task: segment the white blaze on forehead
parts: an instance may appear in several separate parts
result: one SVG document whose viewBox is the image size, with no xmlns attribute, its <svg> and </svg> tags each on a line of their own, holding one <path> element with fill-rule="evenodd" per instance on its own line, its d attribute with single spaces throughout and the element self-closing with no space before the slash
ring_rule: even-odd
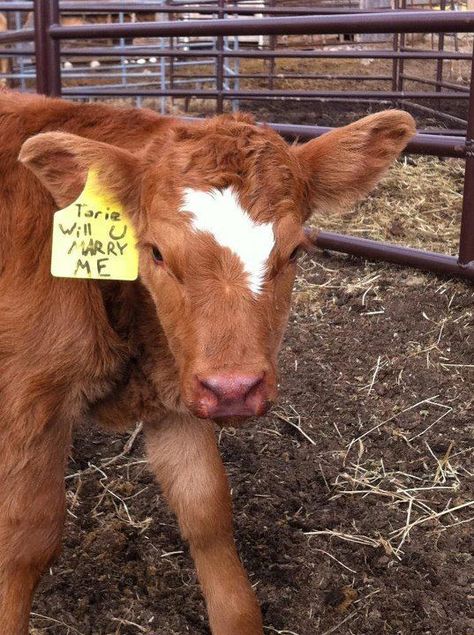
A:
<svg viewBox="0 0 474 635">
<path fill-rule="evenodd" d="M 210 233 L 220 246 L 231 249 L 240 259 L 249 279 L 249 286 L 252 292 L 257 293 L 261 291 L 269 257 L 275 243 L 272 223 L 256 223 L 240 204 L 236 192 L 230 187 L 223 190 L 214 189 L 206 192 L 189 188 L 184 189 L 181 211 L 190 213 L 193 217 L 192 223 L 194 230 Z"/>
</svg>

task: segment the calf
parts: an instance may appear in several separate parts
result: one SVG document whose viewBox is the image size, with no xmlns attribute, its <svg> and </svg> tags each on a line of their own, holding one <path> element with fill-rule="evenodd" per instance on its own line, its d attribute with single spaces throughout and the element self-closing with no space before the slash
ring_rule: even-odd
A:
<svg viewBox="0 0 474 635">
<path fill-rule="evenodd" d="M 232 534 L 231 501 L 227 481 L 214 436 L 214 419 L 223 424 L 266 412 L 277 396 L 277 355 L 288 316 L 298 253 L 311 244 L 302 226 L 312 213 L 351 205 L 370 190 L 415 132 L 411 116 L 396 109 L 375 114 L 302 145 L 290 147 L 270 128 L 256 125 L 249 115 L 226 115 L 188 124 L 149 111 L 72 103 L 35 96 L 0 93 L 0 634 L 26 635 L 32 595 L 40 575 L 59 550 L 65 506 L 64 471 L 74 425 L 86 417 L 119 428 L 143 421 L 149 462 L 190 546 L 207 605 L 213 635 L 262 635 L 262 621 L 256 598 L 237 555 Z M 93 170 L 103 190 L 122 203 L 134 228 L 139 255 L 139 279 L 134 282 L 55 278 L 50 275 L 52 220 L 54 211 L 71 203 L 81 193 L 89 170 Z"/>
</svg>

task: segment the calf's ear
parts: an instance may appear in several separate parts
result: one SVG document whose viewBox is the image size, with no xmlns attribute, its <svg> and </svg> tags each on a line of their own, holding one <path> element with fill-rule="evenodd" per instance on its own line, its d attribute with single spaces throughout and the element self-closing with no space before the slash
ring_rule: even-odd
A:
<svg viewBox="0 0 474 635">
<path fill-rule="evenodd" d="M 325 134 L 318 138 L 300 146 L 296 146 L 294 150 L 299 160 L 308 185 L 310 211 L 341 210 L 349 207 L 370 192 L 381 178 L 389 166 L 405 147 L 416 131 L 414 119 L 408 113 L 397 110 L 387 110 L 366 117 L 358 121 Z"/>
<path fill-rule="evenodd" d="M 89 169 L 94 169 L 102 189 L 129 207 L 133 206 L 138 198 L 138 185 L 141 170 L 139 160 L 130 153 L 113 145 L 94 141 L 72 134 L 57 132 L 48 132 L 31 137 L 23 144 L 18 159 L 35 174 L 44 186 L 52 195 L 57 205 L 62 208 L 73 202 L 83 190 Z"/>
</svg>

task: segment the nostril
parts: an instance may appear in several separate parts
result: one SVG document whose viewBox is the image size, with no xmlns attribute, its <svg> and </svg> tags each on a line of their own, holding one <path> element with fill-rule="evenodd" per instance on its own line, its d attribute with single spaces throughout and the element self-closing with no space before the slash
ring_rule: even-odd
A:
<svg viewBox="0 0 474 635">
<path fill-rule="evenodd" d="M 218 375 L 200 378 L 200 382 L 205 388 L 211 392 L 218 398 L 220 402 L 244 401 L 251 392 L 262 383 L 264 377 L 264 373 L 257 375 Z"/>
<path fill-rule="evenodd" d="M 260 373 L 233 373 L 205 375 L 194 375 L 194 389 L 189 405 L 194 414 L 202 418 L 221 418 L 237 416 L 241 417 L 260 416 L 267 411 L 272 401 L 272 386 L 269 382 L 265 370 Z"/>
</svg>

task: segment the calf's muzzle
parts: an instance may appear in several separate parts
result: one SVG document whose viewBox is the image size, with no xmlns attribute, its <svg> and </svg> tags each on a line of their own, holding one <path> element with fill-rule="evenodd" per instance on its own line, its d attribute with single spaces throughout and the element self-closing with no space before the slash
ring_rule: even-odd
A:
<svg viewBox="0 0 474 635">
<path fill-rule="evenodd" d="M 195 376 L 195 393 L 193 409 L 195 414 L 202 418 L 214 418 L 240 416 L 246 417 L 263 415 L 267 411 L 271 404 L 265 373 L 261 372 L 260 374 L 245 374 L 239 373 L 217 374 L 205 376 Z"/>
</svg>

